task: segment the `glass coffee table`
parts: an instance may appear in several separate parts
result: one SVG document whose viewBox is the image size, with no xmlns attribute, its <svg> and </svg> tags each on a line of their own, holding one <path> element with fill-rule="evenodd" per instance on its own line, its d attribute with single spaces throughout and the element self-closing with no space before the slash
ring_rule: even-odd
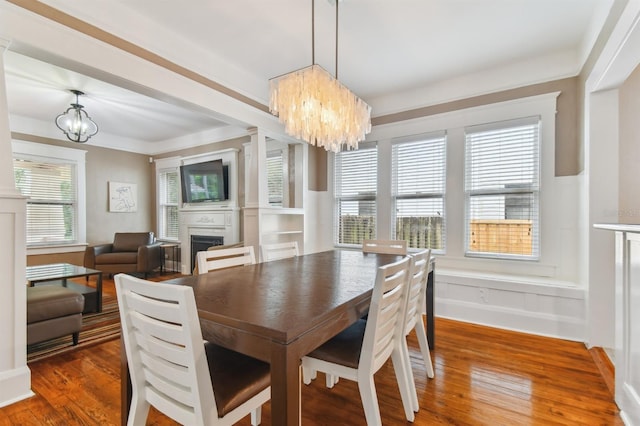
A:
<svg viewBox="0 0 640 426">
<path fill-rule="evenodd" d="M 66 263 L 56 263 L 34 266 L 30 266 L 26 268 L 26 278 L 29 286 L 34 286 L 41 283 L 54 284 L 59 283 L 63 286 L 69 288 L 82 294 L 85 298 L 85 309 L 83 313 L 92 312 L 102 312 L 102 273 L 101 271 L 70 264 Z M 96 288 L 67 280 L 73 278 L 79 278 L 83 277 L 88 278 L 95 275 L 97 277 Z"/>
</svg>

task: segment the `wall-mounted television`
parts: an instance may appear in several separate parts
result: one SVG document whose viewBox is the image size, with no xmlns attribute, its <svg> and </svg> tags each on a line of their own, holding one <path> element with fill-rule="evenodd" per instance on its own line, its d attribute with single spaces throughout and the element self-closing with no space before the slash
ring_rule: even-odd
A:
<svg viewBox="0 0 640 426">
<path fill-rule="evenodd" d="M 228 183 L 228 166 L 223 164 L 222 159 L 180 166 L 182 197 L 183 203 L 190 203 L 211 202 L 228 200 L 229 196 Z"/>
</svg>

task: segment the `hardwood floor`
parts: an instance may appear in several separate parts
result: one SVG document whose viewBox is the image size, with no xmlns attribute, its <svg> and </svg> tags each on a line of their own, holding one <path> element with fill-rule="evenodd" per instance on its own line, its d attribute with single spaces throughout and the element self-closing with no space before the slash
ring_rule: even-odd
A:
<svg viewBox="0 0 640 426">
<path fill-rule="evenodd" d="M 415 338 L 412 334 L 409 341 L 420 406 L 413 425 L 623 425 L 610 389 L 612 370 L 601 358 L 587 350 L 583 344 L 507 331 L 438 318 L 436 322 L 436 348 L 432 353 L 435 370 L 435 379 L 427 379 Z M 116 340 L 30 364 L 34 397 L 0 409 L 0 425 L 120 425 L 120 341 Z M 317 425 L 365 425 L 364 415 L 356 384 L 343 378 L 333 389 L 324 388 L 324 375 L 320 375 L 310 386 L 302 385 L 302 424 Z M 405 419 L 392 366 L 389 362 L 378 373 L 375 378 L 383 425 L 409 424 Z M 152 410 L 147 425 L 174 425 L 172 421 Z M 263 425 L 271 425 L 269 404 L 263 408 Z M 113 292 L 113 280 L 106 279 L 105 292 Z M 238 424 L 250 425 L 248 417 Z"/>
</svg>

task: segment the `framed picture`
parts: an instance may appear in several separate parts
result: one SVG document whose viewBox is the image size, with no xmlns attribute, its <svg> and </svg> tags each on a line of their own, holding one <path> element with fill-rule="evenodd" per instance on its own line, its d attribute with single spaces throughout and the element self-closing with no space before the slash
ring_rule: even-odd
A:
<svg viewBox="0 0 640 426">
<path fill-rule="evenodd" d="M 131 183 L 109 182 L 109 212 L 137 212 L 137 184 Z"/>
</svg>

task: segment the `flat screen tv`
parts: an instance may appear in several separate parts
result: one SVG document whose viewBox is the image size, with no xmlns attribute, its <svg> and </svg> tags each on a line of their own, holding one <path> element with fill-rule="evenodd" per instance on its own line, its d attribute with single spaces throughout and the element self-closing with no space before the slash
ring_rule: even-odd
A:
<svg viewBox="0 0 640 426">
<path fill-rule="evenodd" d="M 223 201 L 228 199 L 228 166 L 224 165 L 221 159 L 199 163 L 180 166 L 182 197 L 183 202 L 188 203 L 193 203 Z"/>
</svg>

